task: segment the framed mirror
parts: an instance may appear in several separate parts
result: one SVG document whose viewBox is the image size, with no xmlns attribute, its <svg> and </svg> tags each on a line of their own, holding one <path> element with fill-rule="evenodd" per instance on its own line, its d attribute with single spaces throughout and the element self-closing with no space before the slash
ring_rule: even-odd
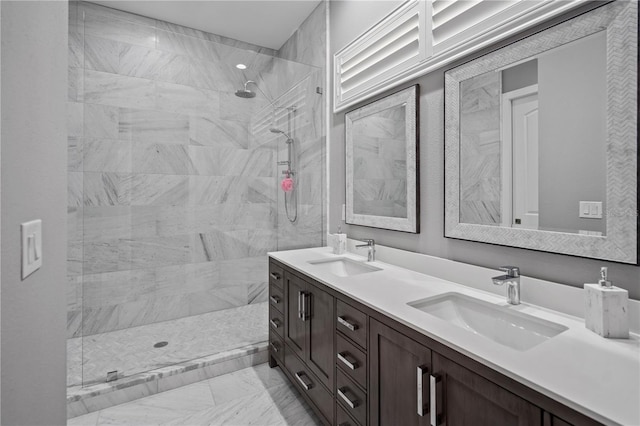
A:
<svg viewBox="0 0 640 426">
<path fill-rule="evenodd" d="M 346 138 L 346 223 L 414 233 L 419 233 L 418 142 L 418 110 L 419 86 L 415 85 L 369 104 L 349 112 L 345 116 Z"/>
<path fill-rule="evenodd" d="M 583 14 L 446 72 L 445 77 L 445 237 L 455 238 L 633 264 L 638 264 L 637 165 L 637 79 L 638 43 L 637 2 L 616 1 Z"/>
</svg>

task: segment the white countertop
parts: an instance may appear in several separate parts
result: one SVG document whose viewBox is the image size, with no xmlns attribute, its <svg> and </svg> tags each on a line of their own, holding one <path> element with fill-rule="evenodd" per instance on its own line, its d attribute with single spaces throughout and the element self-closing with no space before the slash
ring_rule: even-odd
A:
<svg viewBox="0 0 640 426">
<path fill-rule="evenodd" d="M 632 333 L 630 339 L 605 339 L 585 328 L 582 318 L 525 303 L 515 306 L 507 304 L 504 297 L 379 261 L 368 263 L 383 270 L 343 278 L 320 270 L 307 261 L 336 256 L 326 247 L 268 253 L 271 257 L 299 271 L 393 319 L 476 360 L 529 387 L 603 423 L 615 425 L 640 425 L 640 336 Z M 526 351 L 519 351 L 496 343 L 410 306 L 406 303 L 442 294 L 449 292 L 458 292 L 498 305 L 506 309 L 518 311 L 566 326 L 568 330 Z M 361 261 L 366 260 L 363 256 L 347 253 L 342 256 Z"/>
</svg>

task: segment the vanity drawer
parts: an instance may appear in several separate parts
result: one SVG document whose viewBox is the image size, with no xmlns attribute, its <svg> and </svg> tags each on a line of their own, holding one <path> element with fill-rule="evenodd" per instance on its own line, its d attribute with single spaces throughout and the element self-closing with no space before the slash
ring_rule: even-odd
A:
<svg viewBox="0 0 640 426">
<path fill-rule="evenodd" d="M 269 291 L 269 300 L 270 306 L 276 309 L 282 313 L 284 313 L 284 297 L 283 290 L 272 284 L 270 284 Z"/>
<path fill-rule="evenodd" d="M 343 408 L 348 413 L 361 424 L 365 426 L 366 422 L 367 407 L 366 394 L 360 388 L 341 371 L 337 369 L 336 384 L 336 399 Z"/>
<path fill-rule="evenodd" d="M 340 404 L 336 403 L 336 422 L 337 426 L 360 426 L 360 424 L 358 423 L 349 416 L 345 410 Z"/>
<path fill-rule="evenodd" d="M 269 283 L 274 286 L 278 287 L 283 292 L 284 271 L 282 268 L 271 262 L 269 264 Z"/>
<path fill-rule="evenodd" d="M 269 329 L 273 332 L 280 336 L 280 338 L 284 338 L 284 317 L 282 313 L 276 309 L 270 306 L 269 313 Z"/>
<path fill-rule="evenodd" d="M 367 388 L 366 384 L 367 360 L 365 353 L 363 352 L 338 333 L 336 336 L 336 363 L 347 375 L 364 388 Z"/>
<path fill-rule="evenodd" d="M 290 349 L 288 345 L 285 345 L 285 365 L 287 369 L 293 377 L 293 381 L 300 391 L 308 396 L 329 423 L 332 423 L 334 402 L 333 396 L 324 387 L 319 380 L 297 357 L 294 352 Z"/>
<path fill-rule="evenodd" d="M 284 342 L 282 338 L 278 335 L 270 331 L 269 336 L 269 346 L 270 354 L 279 361 L 283 364 L 284 362 Z"/>
<path fill-rule="evenodd" d="M 362 347 L 366 349 L 367 345 L 367 316 L 362 312 L 339 300 L 338 299 L 336 308 L 337 320 L 336 328 L 342 332 L 346 336 Z"/>
</svg>

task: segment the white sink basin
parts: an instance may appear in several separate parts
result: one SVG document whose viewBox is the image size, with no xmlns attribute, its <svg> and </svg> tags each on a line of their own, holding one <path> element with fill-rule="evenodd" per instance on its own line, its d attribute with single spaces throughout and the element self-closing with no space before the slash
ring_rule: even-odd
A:
<svg viewBox="0 0 640 426">
<path fill-rule="evenodd" d="M 315 267 L 319 270 L 341 277 L 345 277 L 382 270 L 380 268 L 358 261 L 343 257 L 338 257 L 336 258 L 326 258 L 309 261 L 307 262 Z"/>
<path fill-rule="evenodd" d="M 506 306 L 500 306 L 458 293 L 448 293 L 441 295 L 408 303 L 408 305 L 476 334 L 482 336 L 502 345 L 521 351 L 527 350 L 565 331 L 567 327 L 512 310 Z"/>
</svg>

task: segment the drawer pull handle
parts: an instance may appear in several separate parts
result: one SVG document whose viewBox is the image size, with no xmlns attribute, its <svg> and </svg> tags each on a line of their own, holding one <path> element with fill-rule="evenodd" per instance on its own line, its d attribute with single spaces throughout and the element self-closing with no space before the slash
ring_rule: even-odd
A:
<svg viewBox="0 0 640 426">
<path fill-rule="evenodd" d="M 314 387 L 314 383 L 309 380 L 308 379 L 307 375 L 302 371 L 295 373 L 296 380 L 297 379 L 304 388 L 304 389 L 308 391 Z M 301 377 L 303 376 L 307 378 L 307 380 L 306 381 Z"/>
<path fill-rule="evenodd" d="M 352 331 L 354 331 L 358 329 L 358 327 L 357 325 L 350 322 L 348 320 L 341 316 L 338 316 L 337 321 L 338 319 L 338 322 L 347 328 Z"/>
<path fill-rule="evenodd" d="M 423 366 L 418 366 L 417 369 L 417 414 L 420 416 L 424 416 L 428 413 L 429 407 L 425 402 L 423 398 L 424 385 L 423 381 L 424 379 L 424 375 L 428 373 L 427 367 Z"/>
<path fill-rule="evenodd" d="M 281 276 L 279 273 L 276 273 L 272 272 L 271 274 L 270 272 L 270 277 L 277 281 L 280 280 Z"/>
<path fill-rule="evenodd" d="M 441 382 L 441 377 L 439 376 L 430 375 L 430 403 L 431 407 L 430 414 L 430 426 L 437 426 L 440 422 L 440 416 L 438 412 L 437 405 L 437 399 L 438 389 Z"/>
<path fill-rule="evenodd" d="M 309 303 L 308 297 L 306 297 L 310 294 L 306 292 L 301 292 L 302 303 L 301 320 L 305 321 L 310 318 L 309 317 L 308 311 Z"/>
<path fill-rule="evenodd" d="M 339 426 L 351 426 L 350 423 L 346 422 L 343 422 L 338 425 Z"/>
<path fill-rule="evenodd" d="M 280 320 L 278 318 L 274 318 L 269 320 L 273 328 L 278 329 L 280 326 Z"/>
<path fill-rule="evenodd" d="M 337 392 L 340 397 L 344 400 L 351 409 L 355 409 L 359 404 L 359 400 L 354 400 L 352 401 L 346 394 L 347 391 L 348 393 L 348 388 L 346 387 L 342 387 L 344 388 L 338 388 Z"/>
<path fill-rule="evenodd" d="M 349 355 L 345 352 L 341 353 L 337 353 L 337 358 L 349 368 L 352 370 L 354 370 L 359 367 L 358 366 L 357 361 L 356 361 Z"/>
<path fill-rule="evenodd" d="M 274 352 L 278 353 L 279 351 L 279 350 L 276 344 L 272 342 L 270 342 L 270 345 Z"/>
<path fill-rule="evenodd" d="M 272 295 L 271 297 L 270 295 L 270 300 L 275 304 L 279 304 L 281 300 L 280 297 L 276 296 L 277 295 Z"/>
</svg>

